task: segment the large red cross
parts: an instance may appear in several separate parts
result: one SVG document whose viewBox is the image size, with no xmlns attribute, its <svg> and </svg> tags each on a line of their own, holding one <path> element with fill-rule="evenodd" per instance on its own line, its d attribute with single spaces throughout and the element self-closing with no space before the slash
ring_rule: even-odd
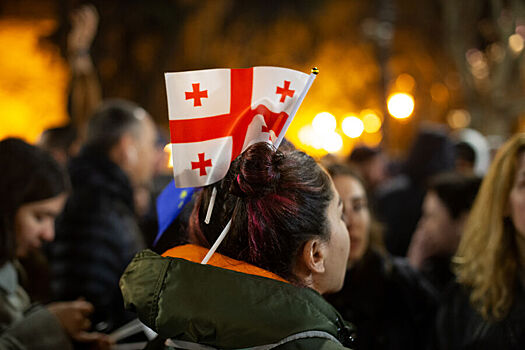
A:
<svg viewBox="0 0 525 350">
<path fill-rule="evenodd" d="M 191 162 L 192 166 L 192 169 L 199 169 L 200 171 L 200 176 L 205 176 L 207 175 L 206 171 L 206 167 L 211 167 L 212 163 L 211 159 L 209 159 L 205 160 L 205 153 L 199 153 L 198 155 L 199 161 L 197 162 Z"/>
<path fill-rule="evenodd" d="M 284 103 L 287 96 L 292 97 L 294 96 L 295 90 L 291 90 L 289 89 L 290 85 L 290 81 L 286 81 L 285 79 L 284 83 L 284 87 L 280 88 L 282 87 L 277 86 L 276 90 L 276 94 L 281 94 L 280 102 L 283 103 Z"/>
<path fill-rule="evenodd" d="M 193 92 L 185 92 L 185 100 L 194 99 L 194 107 L 201 106 L 202 106 L 201 99 L 202 98 L 208 98 L 208 90 L 206 90 L 200 91 L 200 83 L 194 83 L 192 84 L 193 90 Z"/>
<path fill-rule="evenodd" d="M 252 110 L 251 103 L 253 83 L 253 68 L 246 69 L 231 69 L 231 100 L 230 113 L 206 118 L 205 121 L 201 118 L 197 119 L 170 120 L 170 129 L 171 143 L 183 143 L 198 142 L 230 136 L 232 136 L 232 161 L 241 153 L 248 127 L 256 115 L 259 114 L 263 116 L 266 126 L 265 131 L 273 130 L 276 135 L 279 135 L 289 115 L 285 112 L 277 113 L 270 111 L 267 107 L 261 104 Z M 203 122 L 205 122 L 206 127 L 202 127 Z"/>
</svg>

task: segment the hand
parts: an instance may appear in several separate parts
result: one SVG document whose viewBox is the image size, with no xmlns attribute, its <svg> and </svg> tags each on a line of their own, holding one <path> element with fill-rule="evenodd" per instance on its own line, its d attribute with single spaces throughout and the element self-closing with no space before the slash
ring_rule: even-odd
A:
<svg viewBox="0 0 525 350">
<path fill-rule="evenodd" d="M 112 342 L 108 336 L 100 333 L 88 332 L 87 331 L 91 326 L 91 321 L 89 320 L 89 316 L 93 311 L 93 305 L 86 301 L 80 299 L 72 302 L 58 302 L 47 305 L 47 309 L 58 318 L 60 323 L 68 335 L 73 339 L 79 342 L 92 342 L 96 344 L 98 349 L 106 349 L 110 346 Z"/>
<path fill-rule="evenodd" d="M 84 5 L 72 12 L 70 18 L 72 27 L 67 39 L 68 51 L 72 55 L 84 54 L 88 52 L 97 31 L 98 23 L 98 14 L 95 7 L 92 5 Z"/>
</svg>

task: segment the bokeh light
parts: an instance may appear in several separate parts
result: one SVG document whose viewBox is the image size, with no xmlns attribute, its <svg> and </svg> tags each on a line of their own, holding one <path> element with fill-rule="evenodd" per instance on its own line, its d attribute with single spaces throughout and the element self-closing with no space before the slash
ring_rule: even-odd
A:
<svg viewBox="0 0 525 350">
<path fill-rule="evenodd" d="M 331 133 L 326 133 L 321 136 L 322 138 L 322 148 L 325 150 L 330 153 L 335 153 L 339 151 L 340 151 L 343 146 L 343 140 L 341 136 L 336 132 L 329 132 Z"/>
<path fill-rule="evenodd" d="M 383 134 L 380 132 L 378 132 L 374 133 L 364 133 L 360 140 L 367 146 L 370 147 L 378 147 L 381 142 L 383 138 Z"/>
<path fill-rule="evenodd" d="M 391 115 L 395 118 L 400 119 L 408 118 L 412 113 L 414 109 L 415 104 L 414 103 L 414 98 L 410 94 L 404 93 L 397 93 L 390 96 L 387 103 L 388 110 Z"/>
<path fill-rule="evenodd" d="M 517 54 L 521 52 L 523 50 L 524 46 L 524 41 L 523 37 L 519 34 L 514 34 L 509 37 L 508 41 L 509 47 L 513 52 Z"/>
<path fill-rule="evenodd" d="M 334 132 L 337 125 L 336 119 L 331 113 L 327 112 L 321 112 L 315 116 L 312 122 L 313 127 L 316 133 L 321 134 Z"/>
<path fill-rule="evenodd" d="M 173 161 L 172 152 L 172 148 L 170 143 L 168 143 L 164 148 L 164 152 L 168 154 L 169 155 L 169 159 L 168 162 L 167 167 L 171 169 L 173 168 Z"/>
<path fill-rule="evenodd" d="M 358 138 L 363 132 L 365 128 L 364 124 L 362 120 L 355 116 L 349 116 L 345 118 L 344 118 L 342 122 L 342 127 L 343 133 L 347 136 L 351 138 Z"/>
<path fill-rule="evenodd" d="M 447 121 L 449 125 L 452 129 L 459 129 L 464 128 L 470 125 L 471 119 L 470 113 L 467 111 L 463 109 L 458 109 L 450 111 L 447 117 Z"/>
<path fill-rule="evenodd" d="M 382 123 L 381 124 L 381 120 L 378 115 L 372 112 L 368 112 L 370 113 L 367 113 L 362 116 L 362 120 L 364 125 L 364 130 L 368 133 L 374 133 L 378 131 L 381 127 Z"/>
<path fill-rule="evenodd" d="M 415 85 L 415 81 L 413 77 L 407 73 L 403 73 L 398 76 L 395 82 L 395 85 L 398 90 L 402 91 L 411 92 Z"/>
<path fill-rule="evenodd" d="M 304 144 L 312 147 L 316 149 L 320 149 L 322 148 L 320 136 L 316 132 L 312 125 L 308 125 L 304 126 L 299 130 L 298 135 L 300 142 Z"/>
<path fill-rule="evenodd" d="M 433 83 L 430 90 L 431 96 L 434 101 L 440 103 L 447 103 L 450 97 L 449 92 L 447 88 L 444 84 L 440 83 Z"/>
</svg>

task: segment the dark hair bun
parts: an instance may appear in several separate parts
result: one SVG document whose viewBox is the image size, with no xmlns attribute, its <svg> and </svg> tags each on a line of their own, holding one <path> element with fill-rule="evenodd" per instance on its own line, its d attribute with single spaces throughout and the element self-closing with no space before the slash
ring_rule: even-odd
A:
<svg viewBox="0 0 525 350">
<path fill-rule="evenodd" d="M 280 176 L 279 166 L 284 158 L 283 154 L 268 143 L 262 142 L 251 146 L 243 153 L 239 156 L 238 171 L 235 172 L 230 189 L 231 193 L 239 197 L 245 197 L 252 198 L 261 197 L 269 193 L 276 193 L 279 184 Z"/>
</svg>

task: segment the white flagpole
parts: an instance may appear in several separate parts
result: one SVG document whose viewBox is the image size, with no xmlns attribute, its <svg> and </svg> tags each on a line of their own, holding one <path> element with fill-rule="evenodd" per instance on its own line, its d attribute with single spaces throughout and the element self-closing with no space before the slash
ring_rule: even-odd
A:
<svg viewBox="0 0 525 350">
<path fill-rule="evenodd" d="M 311 71 L 311 73 L 305 86 L 301 94 L 296 102 L 293 107 L 289 117 L 283 127 L 279 136 L 274 144 L 276 148 L 278 148 L 283 139 L 285 134 L 295 115 L 297 111 L 314 81 L 319 71 L 315 66 Z M 207 264 L 212 255 L 213 255 L 229 231 L 232 223 L 232 219 L 231 218 L 219 236 L 202 261 L 201 264 Z M 212 191 L 212 196 L 205 221 L 207 223 L 209 223 L 209 217 L 211 217 L 211 211 L 213 208 L 214 200 L 215 198 Z M 216 191 L 214 186 L 214 191 Z"/>
<path fill-rule="evenodd" d="M 211 248 L 208 252 L 205 257 L 202 261 L 201 264 L 207 264 L 212 255 L 213 255 L 225 237 L 231 227 L 232 219 L 230 219 L 226 226 Z"/>
<path fill-rule="evenodd" d="M 208 207 L 207 212 L 205 219 L 205 223 L 208 224 L 209 224 L 211 217 L 215 201 L 217 193 L 216 187 L 214 185 L 212 192 L 212 193 Z"/>
<path fill-rule="evenodd" d="M 305 86 L 302 92 L 292 109 L 290 115 L 285 124 L 279 136 L 274 144 L 277 149 L 280 145 L 288 128 L 292 121 L 301 104 L 309 90 L 319 72 L 318 68 L 314 67 L 311 71 L 311 73 Z"/>
</svg>

